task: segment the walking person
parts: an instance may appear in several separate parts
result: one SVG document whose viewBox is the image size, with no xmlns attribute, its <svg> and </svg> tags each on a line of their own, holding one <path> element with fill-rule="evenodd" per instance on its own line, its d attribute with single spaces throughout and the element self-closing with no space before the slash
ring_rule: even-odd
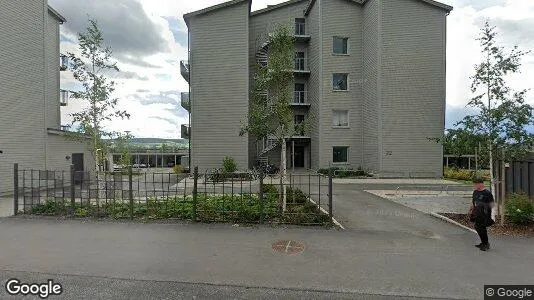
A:
<svg viewBox="0 0 534 300">
<path fill-rule="evenodd" d="M 492 194 L 485 186 L 483 178 L 475 178 L 473 181 L 474 189 L 470 213 L 470 221 L 474 222 L 474 226 L 480 238 L 481 244 L 474 245 L 483 251 L 487 251 L 490 247 L 488 237 L 487 228 L 495 223 L 492 217 L 492 208 L 494 204 L 494 198 Z"/>
</svg>

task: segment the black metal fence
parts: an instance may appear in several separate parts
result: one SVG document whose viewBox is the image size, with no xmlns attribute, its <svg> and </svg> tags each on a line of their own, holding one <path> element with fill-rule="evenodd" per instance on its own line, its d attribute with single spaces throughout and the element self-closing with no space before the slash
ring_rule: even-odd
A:
<svg viewBox="0 0 534 300">
<path fill-rule="evenodd" d="M 189 175 L 154 171 L 145 169 L 137 170 L 130 169 L 114 173 L 104 172 L 76 172 L 71 165 L 71 171 L 29 170 L 19 170 L 15 163 L 14 170 L 14 213 L 76 216 L 81 217 L 100 217 L 148 219 L 179 219 L 205 222 L 270 223 L 304 224 L 308 225 L 329 224 L 332 220 L 332 176 L 325 176 L 306 172 L 289 174 L 282 185 L 279 176 L 269 176 L 261 172 L 227 173 L 216 170 L 199 173 L 197 168 Z M 283 198 L 283 186 L 287 190 Z"/>
</svg>

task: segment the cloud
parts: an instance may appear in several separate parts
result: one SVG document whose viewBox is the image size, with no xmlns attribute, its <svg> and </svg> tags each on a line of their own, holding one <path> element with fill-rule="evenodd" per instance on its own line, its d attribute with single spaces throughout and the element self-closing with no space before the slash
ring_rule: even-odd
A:
<svg viewBox="0 0 534 300">
<path fill-rule="evenodd" d="M 110 46 L 118 57 L 127 56 L 140 57 L 169 51 L 169 46 L 167 41 L 162 34 L 164 28 L 149 17 L 140 2 L 133 0 L 96 0 L 84 1 L 62 0 L 50 0 L 49 4 L 59 11 L 68 21 L 63 26 L 64 32 L 74 35 L 84 31 L 88 22 L 88 17 L 97 19 L 99 26 L 103 31 L 105 42 Z"/>
<path fill-rule="evenodd" d="M 119 72 L 115 72 L 115 74 L 113 77 L 117 79 L 134 79 L 144 81 L 148 81 L 149 79 L 149 77 L 145 76 L 141 76 L 135 72 L 127 71 L 123 71 Z"/>
</svg>

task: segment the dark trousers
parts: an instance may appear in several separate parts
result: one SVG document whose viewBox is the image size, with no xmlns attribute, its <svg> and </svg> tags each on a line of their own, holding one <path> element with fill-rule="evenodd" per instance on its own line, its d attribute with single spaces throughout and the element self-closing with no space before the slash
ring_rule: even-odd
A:
<svg viewBox="0 0 534 300">
<path fill-rule="evenodd" d="M 487 227 L 483 225 L 475 224 L 475 229 L 477 232 L 480 238 L 482 244 L 486 245 L 489 244 L 488 238 Z"/>
</svg>

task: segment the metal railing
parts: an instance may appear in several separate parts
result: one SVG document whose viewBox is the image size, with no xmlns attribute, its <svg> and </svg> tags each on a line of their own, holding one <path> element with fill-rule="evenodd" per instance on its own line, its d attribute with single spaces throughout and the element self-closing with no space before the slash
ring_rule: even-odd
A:
<svg viewBox="0 0 534 300">
<path fill-rule="evenodd" d="M 187 109 L 185 110 L 190 111 L 191 106 L 190 105 L 190 96 L 188 92 L 182 92 L 181 95 L 181 104 L 182 108 Z"/>
<path fill-rule="evenodd" d="M 69 92 L 65 90 L 61 90 L 60 93 L 60 105 L 62 106 L 66 106 L 68 104 L 69 96 Z"/>
<path fill-rule="evenodd" d="M 208 170 L 200 173 L 196 166 L 191 175 L 183 174 L 150 172 L 143 170 L 134 170 L 130 167 L 116 172 L 95 172 L 75 171 L 72 164 L 69 171 L 29 170 L 20 169 L 14 164 L 14 214 L 59 215 L 63 216 L 153 220 L 158 219 L 177 219 L 207 222 L 260 223 L 280 223 L 304 225 L 326 225 L 333 222 L 332 177 L 309 173 L 297 174 L 288 174 L 283 185 L 280 184 L 279 174 L 266 175 L 262 170 L 242 172 L 224 172 L 220 170 Z M 282 187 L 286 188 L 286 203 L 281 200 Z"/>
<path fill-rule="evenodd" d="M 189 81 L 190 73 L 190 69 L 189 62 L 186 60 L 182 60 L 180 63 L 180 71 L 183 78 L 187 81 Z"/>
<path fill-rule="evenodd" d="M 294 91 L 293 104 L 308 104 L 308 92 L 306 91 Z"/>
<path fill-rule="evenodd" d="M 294 59 L 294 70 L 297 71 L 309 71 L 308 60 L 307 56 L 303 58 L 299 57 Z"/>
<path fill-rule="evenodd" d="M 296 22 L 295 25 L 295 35 L 298 36 L 302 36 L 306 35 L 306 28 L 305 23 Z"/>
</svg>

